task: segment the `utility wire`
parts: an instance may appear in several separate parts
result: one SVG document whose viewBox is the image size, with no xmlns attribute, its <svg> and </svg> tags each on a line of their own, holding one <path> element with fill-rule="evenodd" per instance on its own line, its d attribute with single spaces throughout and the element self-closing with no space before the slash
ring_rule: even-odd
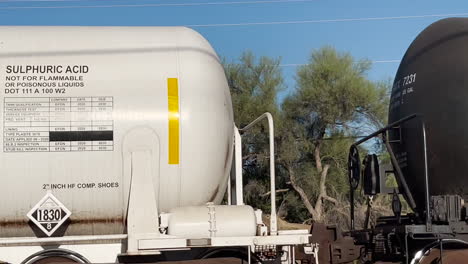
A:
<svg viewBox="0 0 468 264">
<path fill-rule="evenodd" d="M 446 14 L 434 14 L 420 15 L 400 16 L 378 17 L 345 18 L 341 19 L 329 19 L 307 20 L 285 21 L 259 22 L 231 23 L 205 24 L 196 24 L 182 25 L 189 27 L 218 27 L 241 26 L 270 25 L 293 24 L 327 23 L 340 22 L 372 21 L 395 20 L 425 18 L 452 17 L 463 17 L 468 16 L 468 13 L 448 13 Z M 0 10 L 31 9 L 67 9 L 90 8 L 103 8 L 126 7 L 152 7 L 175 6 L 191 6 L 214 5 L 225 5 L 248 4 L 282 3 L 291 2 L 311 2 L 314 0 L 266 0 L 262 1 L 247 1 L 225 2 L 215 2 L 193 3 L 173 3 L 151 4 L 144 4 L 106 5 L 81 5 L 73 6 L 69 5 L 59 6 L 1 6 Z M 56 1 L 68 1 L 66 0 L 53 0 Z"/>
<path fill-rule="evenodd" d="M 400 60 L 377 60 L 373 61 L 370 62 L 374 63 L 398 63 L 402 61 Z M 301 63 L 297 64 L 282 64 L 278 65 L 281 67 L 290 67 L 301 66 L 308 65 L 305 63 Z"/>
<path fill-rule="evenodd" d="M 124 1 L 122 0 L 0 0 L 0 3 L 33 3 L 52 2 L 97 2 L 113 2 Z M 156 1 L 160 1 L 158 0 L 131 0 L 134 1 L 149 1 L 147 2 Z M 168 1 L 170 2 L 174 1 L 172 0 Z"/>
<path fill-rule="evenodd" d="M 117 0 L 0 0 L 0 3 L 35 3 L 40 2 L 38 3 L 45 2 L 88 2 L 92 1 L 103 2 L 110 2 L 119 1 Z M 151 1 L 149 0 L 144 0 L 147 1 Z M 132 0 L 135 1 L 137 0 Z"/>
<path fill-rule="evenodd" d="M 11 3 L 36 3 L 59 2 L 63 2 L 67 3 L 78 2 L 94 2 L 98 3 L 115 2 L 120 2 L 125 0 L 0 0 L 0 4 Z M 257 2 L 264 3 L 262 2 L 268 3 L 273 2 L 271 3 L 282 2 L 315 2 L 318 0 L 278 0 L 272 1 L 274 0 L 264 1 L 257 1 L 253 0 L 255 1 L 242 1 L 240 2 L 253 3 Z M 182 4 L 199 4 L 203 5 L 206 4 L 202 2 L 200 3 L 195 2 L 193 3 L 155 3 L 158 4 L 167 4 L 171 5 L 173 4 L 177 5 Z M 146 2 L 152 2 L 156 1 L 160 2 L 164 2 L 164 0 L 132 0 L 131 2 L 143 1 Z M 221 2 L 211 3 L 214 4 L 219 4 L 221 5 L 226 4 L 230 4 L 230 2 L 225 2 L 219 1 Z M 173 0 L 169 0 L 166 2 L 176 2 Z"/>
<path fill-rule="evenodd" d="M 258 4 L 285 3 L 304 2 L 316 2 L 316 0 L 266 0 L 262 1 L 243 1 L 221 2 L 181 3 L 166 3 L 144 4 L 120 4 L 98 5 L 74 5 L 52 6 L 4 6 L 0 7 L 0 10 L 28 9 L 67 9 L 90 8 L 112 8 L 135 7 L 172 7 L 195 6 L 202 6 L 211 5 L 215 6 L 226 5 L 235 5 Z M 73 2 L 70 0 L 35 0 L 34 2 Z M 22 1 L 12 0 L 14 1 L 0 1 L 0 4 L 12 2 L 24 2 Z M 79 0 L 74 1 L 79 2 Z"/>
<path fill-rule="evenodd" d="M 398 63 L 402 61 L 400 60 L 375 60 L 377 61 L 372 61 L 372 63 Z"/>
<path fill-rule="evenodd" d="M 268 25 L 294 24 L 322 23 L 341 22 L 371 21 L 388 20 L 415 19 L 413 18 L 424 18 L 447 17 L 461 17 L 468 16 L 468 13 L 454 13 L 450 14 L 438 14 L 420 15 L 404 16 L 382 17 L 353 18 L 337 19 L 330 19 L 310 20 L 288 21 L 261 22 L 236 23 L 214 24 L 200 24 L 184 25 L 190 27 L 217 27 L 240 26 Z"/>
</svg>

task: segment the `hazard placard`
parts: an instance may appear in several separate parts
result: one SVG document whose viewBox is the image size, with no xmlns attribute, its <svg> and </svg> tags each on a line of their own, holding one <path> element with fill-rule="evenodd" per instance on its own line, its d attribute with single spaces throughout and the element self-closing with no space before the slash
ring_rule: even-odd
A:
<svg viewBox="0 0 468 264">
<path fill-rule="evenodd" d="M 34 223 L 48 236 L 50 236 L 70 217 L 71 213 L 51 192 L 49 192 L 28 212 L 27 217 Z"/>
</svg>

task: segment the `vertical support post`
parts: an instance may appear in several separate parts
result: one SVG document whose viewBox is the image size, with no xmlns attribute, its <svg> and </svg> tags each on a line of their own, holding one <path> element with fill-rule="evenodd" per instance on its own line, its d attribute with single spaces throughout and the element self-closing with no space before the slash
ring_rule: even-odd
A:
<svg viewBox="0 0 468 264">
<path fill-rule="evenodd" d="M 151 129 L 145 127 L 141 128 L 135 128 L 128 132 L 124 137 L 122 151 L 124 163 L 124 177 L 129 180 L 129 189 L 128 204 L 126 216 L 128 240 L 127 245 L 127 253 L 135 253 L 139 251 L 138 241 L 143 238 L 156 238 L 160 237 L 159 226 L 158 200 L 159 194 L 159 141 L 156 133 Z"/>
<path fill-rule="evenodd" d="M 429 184 L 428 167 L 426 137 L 426 133 L 425 124 L 424 120 L 420 116 L 422 129 L 423 137 L 423 145 L 424 165 L 424 169 L 425 189 L 425 193 L 426 221 L 426 231 L 431 233 L 432 229 L 432 222 L 430 208 L 430 203 Z"/>
<path fill-rule="evenodd" d="M 406 260 L 406 264 L 407 264 L 411 263 L 409 261 L 409 256 L 408 251 L 409 253 L 408 238 L 408 233 L 406 229 L 405 232 L 405 249 L 406 255 L 405 253 Z"/>
<path fill-rule="evenodd" d="M 443 258 L 442 260 L 443 256 L 443 244 L 442 239 L 439 239 L 439 242 L 438 240 L 440 248 L 439 253 L 439 259 L 440 263 L 443 263 Z"/>
<path fill-rule="evenodd" d="M 295 250 L 295 246 L 291 245 L 290 248 L 291 259 L 291 263 L 294 264 L 296 263 Z"/>
<path fill-rule="evenodd" d="M 228 192 L 227 196 L 228 202 L 227 200 L 228 204 L 228 205 L 232 205 L 231 194 L 232 196 L 231 191 L 232 186 L 231 188 L 232 174 L 232 170 L 231 168 L 231 172 L 230 176 L 227 181 L 227 192 Z"/>
<path fill-rule="evenodd" d="M 131 157 L 132 173 L 130 193 L 127 220 L 128 244 L 127 252 L 138 252 L 138 239 L 140 235 L 151 234 L 156 237 L 160 235 L 158 230 L 159 224 L 157 202 L 155 198 L 154 188 L 152 176 L 152 158 L 150 150 L 145 151 L 137 151 L 130 153 Z"/>
<path fill-rule="evenodd" d="M 244 132 L 250 129 L 254 125 L 260 121 L 265 118 L 268 120 L 269 136 L 270 163 L 270 192 L 271 206 L 270 229 L 270 235 L 277 235 L 277 224 L 276 201 L 276 197 L 275 174 L 275 161 L 274 138 L 274 124 L 272 115 L 270 113 L 266 112 L 253 121 L 249 124 L 243 128 L 238 131 Z"/>
<path fill-rule="evenodd" d="M 235 159 L 236 179 L 235 177 L 236 184 L 235 189 L 236 187 L 236 204 L 239 205 L 244 205 L 243 198 L 243 184 L 242 153 L 242 141 L 241 136 L 237 127 L 234 127 L 234 136 L 235 151 L 234 155 Z"/>
<path fill-rule="evenodd" d="M 270 156 L 270 182 L 271 202 L 271 206 L 270 229 L 270 235 L 277 235 L 277 224 L 276 201 L 276 197 L 275 174 L 275 158 L 274 153 L 275 155 L 274 144 L 274 128 L 273 119 L 270 113 L 265 113 L 267 114 L 269 129 L 269 134 Z"/>
<path fill-rule="evenodd" d="M 351 231 L 354 231 L 355 229 L 355 218 L 354 197 L 354 191 L 356 191 L 352 188 L 351 187 L 350 194 L 350 213 Z"/>
<path fill-rule="evenodd" d="M 234 125 L 234 152 L 230 178 L 228 184 L 228 198 L 229 204 L 236 205 L 244 205 L 243 198 L 243 184 L 242 161 L 242 140 L 238 128 Z"/>
</svg>

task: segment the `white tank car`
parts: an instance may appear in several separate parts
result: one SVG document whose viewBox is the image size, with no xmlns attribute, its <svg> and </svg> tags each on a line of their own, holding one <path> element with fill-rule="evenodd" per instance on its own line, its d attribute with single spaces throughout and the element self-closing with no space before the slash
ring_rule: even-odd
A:
<svg viewBox="0 0 468 264">
<path fill-rule="evenodd" d="M 0 262 L 30 264 L 51 263 L 55 260 L 72 260 L 76 263 L 139 263 L 143 261 L 199 259 L 216 256 L 240 256 L 250 263 L 252 251 L 261 260 L 287 258 L 285 263 L 295 263 L 293 246 L 302 245 L 307 252 L 314 252 L 307 230 L 277 231 L 273 123 L 271 113 L 264 114 L 240 130 L 234 127 L 231 98 L 223 68 L 214 50 L 202 36 L 186 27 L 0 27 L 0 110 L 2 135 L 0 141 L 3 146 L 0 156 L 0 173 L 2 190 L 0 194 Z M 241 135 L 265 117 L 268 121 L 270 151 L 270 202 L 271 214 L 269 228 L 263 223 L 261 211 L 243 203 Z M 228 189 L 228 205 L 219 205 Z"/>
<path fill-rule="evenodd" d="M 0 66 L 2 134 L 0 138 L 3 149 L 0 155 L 0 170 L 2 190 L 0 194 L 0 237 L 36 237 L 53 230 L 54 236 L 124 234 L 133 165 L 146 158 L 149 165 L 143 168 L 153 181 L 150 187 L 154 192 L 154 200 L 160 212 L 167 212 L 177 207 L 203 205 L 208 202 L 219 204 L 223 197 L 231 165 L 233 140 L 233 115 L 230 95 L 224 72 L 218 57 L 207 41 L 193 30 L 181 27 L 0 27 Z M 55 221 L 71 214 L 62 227 L 55 230 Z M 134 149 L 147 153 L 142 156 L 132 155 Z M 50 192 L 53 198 L 47 197 Z"/>
</svg>

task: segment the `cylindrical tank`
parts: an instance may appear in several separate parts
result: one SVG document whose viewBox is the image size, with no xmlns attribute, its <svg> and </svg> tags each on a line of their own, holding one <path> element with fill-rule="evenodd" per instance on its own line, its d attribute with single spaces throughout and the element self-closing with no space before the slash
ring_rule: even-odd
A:
<svg viewBox="0 0 468 264">
<path fill-rule="evenodd" d="M 257 227 L 255 213 L 252 207 L 245 205 L 240 206 L 214 205 L 208 205 L 205 207 L 181 207 L 170 210 L 169 214 L 168 229 L 167 234 L 178 237 L 191 238 L 228 237 L 251 236 L 255 236 Z"/>
<path fill-rule="evenodd" d="M 466 175 L 468 171 L 468 55 L 467 49 L 468 41 L 468 18 L 448 18 L 434 23 L 417 36 L 408 49 L 403 58 L 396 75 L 392 91 L 389 112 L 389 124 L 411 114 L 421 114 L 426 125 L 428 156 L 429 187 L 430 195 L 457 194 L 468 199 L 468 179 Z M 396 129 L 390 134 L 391 140 L 401 140 L 401 143 L 391 143 L 410 190 L 415 199 L 418 213 L 424 215 L 425 206 L 424 167 L 421 126 L 417 118 L 402 125 L 400 133 Z"/>
<path fill-rule="evenodd" d="M 212 202 L 219 204 L 224 194 L 231 163 L 233 136 L 233 117 L 230 93 L 222 66 L 215 52 L 204 38 L 191 29 L 178 27 L 0 27 L 1 116 L 3 120 L 0 124 L 3 134 L 0 139 L 3 149 L 0 155 L 0 170 L 2 190 L 0 194 L 0 237 L 10 237 L 42 235 L 29 221 L 27 214 L 49 191 L 72 213 L 66 228 L 57 230 L 56 235 L 91 235 L 123 233 L 130 189 L 131 178 L 137 165 L 151 176 L 156 201 L 160 212 L 183 206 L 194 206 Z M 140 150 L 147 154 L 134 154 Z M 145 160 L 134 160 L 144 156 Z"/>
</svg>

